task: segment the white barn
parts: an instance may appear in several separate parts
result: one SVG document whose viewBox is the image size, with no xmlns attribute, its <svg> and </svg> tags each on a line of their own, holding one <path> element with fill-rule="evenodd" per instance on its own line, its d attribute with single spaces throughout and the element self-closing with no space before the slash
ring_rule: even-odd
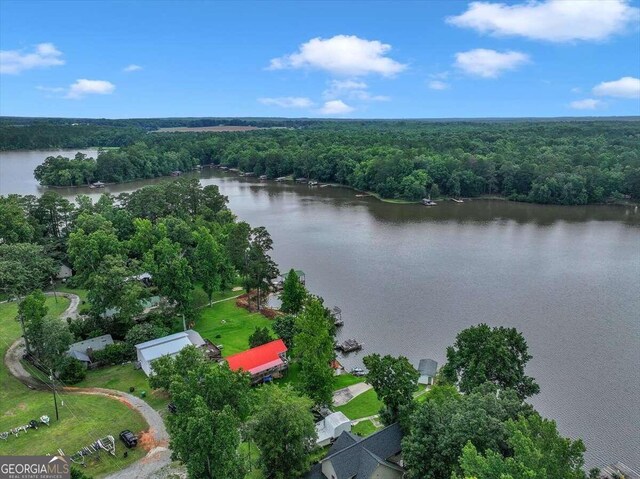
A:
<svg viewBox="0 0 640 479">
<path fill-rule="evenodd" d="M 197 331 L 190 330 L 185 331 L 142 343 L 135 346 L 137 355 L 137 359 L 143 371 L 149 376 L 153 375 L 152 362 L 157 359 L 163 356 L 175 356 L 184 348 L 192 345 L 198 347 L 205 345 L 205 341 Z"/>
</svg>

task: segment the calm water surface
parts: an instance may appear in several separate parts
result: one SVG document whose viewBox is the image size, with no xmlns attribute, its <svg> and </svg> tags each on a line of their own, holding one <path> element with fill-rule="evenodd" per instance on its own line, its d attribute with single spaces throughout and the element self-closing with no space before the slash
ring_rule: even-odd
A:
<svg viewBox="0 0 640 479">
<path fill-rule="evenodd" d="M 195 175 L 205 184 L 217 184 L 230 201 L 230 207 L 241 218 L 254 226 L 265 225 L 274 238 L 274 258 L 284 271 L 292 267 L 305 270 L 309 289 L 324 297 L 328 306 L 341 306 L 345 323 L 339 337 L 353 337 L 365 343 L 365 350 L 342 360 L 347 367 L 360 365 L 362 355 L 371 352 L 405 356 L 416 363 L 421 357 L 432 357 L 442 364 L 446 349 L 461 329 L 482 322 L 519 328 L 525 335 L 533 358 L 526 372 L 536 378 L 543 391 L 531 401 L 542 414 L 556 420 L 563 434 L 585 439 L 587 466 L 619 461 L 640 470 L 640 212 L 633 207 L 558 207 L 475 200 L 464 204 L 442 203 L 433 208 L 382 203 L 370 198 L 357 199 L 351 190 L 340 188 L 316 188 L 244 180 L 209 171 Z M 0 193 L 40 194 L 32 177 L 33 158 L 44 153 L 0 153 Z M 156 180 L 107 187 L 113 193 L 129 191 Z M 71 198 L 81 192 L 97 197 L 97 190 L 63 189 L 59 192 Z"/>
</svg>

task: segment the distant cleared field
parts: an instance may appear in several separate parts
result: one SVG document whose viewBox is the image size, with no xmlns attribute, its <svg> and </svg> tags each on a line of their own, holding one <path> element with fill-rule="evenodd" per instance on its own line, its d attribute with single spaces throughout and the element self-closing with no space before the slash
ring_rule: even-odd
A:
<svg viewBox="0 0 640 479">
<path fill-rule="evenodd" d="M 261 129 L 266 129 L 268 128 L 263 128 L 251 126 L 212 126 L 208 127 L 184 127 L 164 128 L 160 128 L 154 131 L 155 132 L 214 132 L 240 132 L 256 130 Z"/>
</svg>

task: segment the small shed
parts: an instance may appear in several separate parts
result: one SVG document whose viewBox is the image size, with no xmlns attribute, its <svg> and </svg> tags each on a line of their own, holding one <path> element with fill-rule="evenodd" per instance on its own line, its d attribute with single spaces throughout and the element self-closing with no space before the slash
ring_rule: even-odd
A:
<svg viewBox="0 0 640 479">
<path fill-rule="evenodd" d="M 294 270 L 300 281 L 302 285 L 306 284 L 306 276 L 304 271 L 300 270 Z M 283 283 L 287 278 L 289 272 L 288 272 L 281 275 L 282 281 Z"/>
<path fill-rule="evenodd" d="M 69 278 L 73 276 L 73 272 L 71 268 L 68 265 L 62 264 L 59 269 L 56 275 L 56 279 L 65 279 Z"/>
<path fill-rule="evenodd" d="M 351 421 L 341 412 L 335 412 L 325 417 L 323 420 L 316 423 L 316 431 L 317 435 L 316 446 L 323 447 L 329 445 L 334 441 L 344 432 L 351 432 Z"/>
<path fill-rule="evenodd" d="M 438 363 L 434 360 L 426 358 L 428 359 L 421 359 L 419 362 L 418 371 L 420 374 L 418 381 L 419 384 L 428 385 L 430 386 L 434 384 L 435 377 L 437 373 Z"/>
<path fill-rule="evenodd" d="M 92 362 L 91 357 L 93 352 L 103 350 L 107 345 L 114 344 L 113 338 L 109 333 L 104 335 L 71 344 L 66 354 L 88 364 Z"/>
</svg>

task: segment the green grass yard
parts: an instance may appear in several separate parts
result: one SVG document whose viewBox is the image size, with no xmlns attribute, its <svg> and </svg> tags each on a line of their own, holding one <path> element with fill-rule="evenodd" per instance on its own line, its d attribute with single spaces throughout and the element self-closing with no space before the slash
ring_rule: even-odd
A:
<svg viewBox="0 0 640 479">
<path fill-rule="evenodd" d="M 51 427 L 43 426 L 36 430 L 31 430 L 16 437 L 12 435 L 5 441 L 0 441 L 0 455 L 34 455 L 55 454 L 60 447 L 68 456 L 99 438 L 108 435 L 116 437 L 122 429 L 130 429 L 137 433 L 146 429 L 147 425 L 140 415 L 119 401 L 103 397 L 75 394 L 61 393 L 58 401 L 60 420 L 56 421 L 52 394 L 46 392 L 32 391 L 8 374 L 3 361 L 0 365 L 0 432 L 25 424 L 46 414 L 51 418 Z M 17 312 L 17 303 L 0 303 L 0 354 L 3 358 L 10 344 L 21 335 L 20 326 L 15 319 Z M 86 473 L 96 476 L 117 470 L 137 460 L 146 453 L 141 448 L 131 451 L 126 459 L 122 458 L 123 446 L 118 438 L 116 448 L 118 453 L 117 457 L 103 456 L 100 461 L 87 467 Z M 46 302 L 51 316 L 57 317 L 65 310 L 69 303 L 65 298 L 58 298 L 58 304 L 53 297 L 48 297 Z"/>
<path fill-rule="evenodd" d="M 217 345 L 222 344 L 223 348 L 222 353 L 224 357 L 249 349 L 248 338 L 254 331 L 256 327 L 267 327 L 271 329 L 272 321 L 257 313 L 251 313 L 242 308 L 236 307 L 234 299 L 214 304 L 203 308 L 194 328 L 205 338 Z"/>
<path fill-rule="evenodd" d="M 351 432 L 360 436 L 365 437 L 370 435 L 379 430 L 373 423 L 371 420 L 364 420 L 352 427 Z"/>
<path fill-rule="evenodd" d="M 165 411 L 167 406 L 170 401 L 168 394 L 160 390 L 154 390 L 150 388 L 147 376 L 141 369 L 135 370 L 132 363 L 101 368 L 92 371 L 88 371 L 87 377 L 81 382 L 75 385 L 77 387 L 98 387 L 119 390 L 140 397 L 144 400 L 155 409 L 161 411 Z M 130 393 L 130 387 L 135 387 L 134 392 Z M 141 392 L 146 392 L 146 396 L 142 398 Z"/>
<path fill-rule="evenodd" d="M 342 406 L 336 407 L 335 410 L 343 412 L 349 419 L 353 420 L 378 414 L 382 404 L 378 399 L 374 390 L 371 389 L 361 394 Z"/>
</svg>

